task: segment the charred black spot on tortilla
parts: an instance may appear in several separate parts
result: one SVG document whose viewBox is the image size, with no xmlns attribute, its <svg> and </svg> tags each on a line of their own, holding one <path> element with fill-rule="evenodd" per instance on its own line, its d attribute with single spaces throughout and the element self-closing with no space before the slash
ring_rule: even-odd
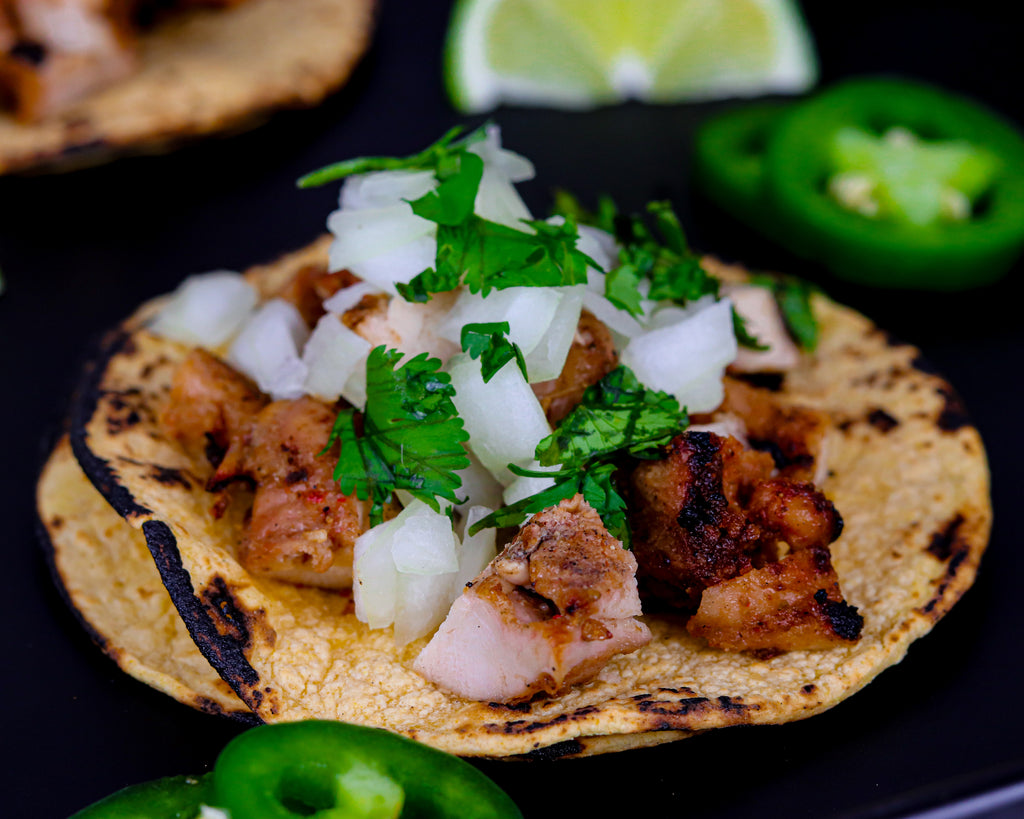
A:
<svg viewBox="0 0 1024 819">
<path fill-rule="evenodd" d="M 809 695 L 814 693 L 816 690 L 816 686 L 813 684 L 807 684 L 801 689 L 802 693 Z"/>
<path fill-rule="evenodd" d="M 498 710 L 505 710 L 523 713 L 529 713 L 532 709 L 530 702 L 512 703 L 507 703 L 489 702 L 488 707 Z"/>
<path fill-rule="evenodd" d="M 887 433 L 897 426 L 901 423 L 895 418 L 884 410 L 880 408 L 876 408 L 868 414 L 867 419 L 870 424 L 883 433 Z"/>
<path fill-rule="evenodd" d="M 710 702 L 708 697 L 692 697 L 673 702 L 665 700 L 651 701 L 644 701 L 639 704 L 639 712 L 649 714 L 681 716 L 700 711 L 706 710 Z"/>
<path fill-rule="evenodd" d="M 579 755 L 585 751 L 585 747 L 577 738 L 560 742 L 525 753 L 520 757 L 533 761 L 550 761 Z"/>
<path fill-rule="evenodd" d="M 29 40 L 20 40 L 11 47 L 8 53 L 9 57 L 33 66 L 39 66 L 46 60 L 47 52 L 45 46 L 40 43 Z"/>
<path fill-rule="evenodd" d="M 255 707 L 259 698 L 253 690 L 260 680 L 259 675 L 244 656 L 242 645 L 231 636 L 220 633 L 211 616 L 210 609 L 194 594 L 190 577 L 183 565 L 174 534 L 163 521 L 151 520 L 142 524 L 142 530 L 165 587 L 195 642 L 207 660 L 250 707 Z"/>
<path fill-rule="evenodd" d="M 864 619 L 855 606 L 849 604 L 842 600 L 838 601 L 829 600 L 826 589 L 819 589 L 814 595 L 814 599 L 822 611 L 834 633 L 839 637 L 846 640 L 857 640 L 863 627 Z"/>
<path fill-rule="evenodd" d="M 781 391 L 784 385 L 785 378 L 785 374 L 780 372 L 766 372 L 762 373 L 730 373 L 730 376 L 736 379 L 747 383 L 753 386 L 775 392 Z"/>
<path fill-rule="evenodd" d="M 184 472 L 180 468 L 169 467 L 153 464 L 150 470 L 150 476 L 159 483 L 165 486 L 180 486 L 186 489 L 192 489 L 192 483 Z"/>
<path fill-rule="evenodd" d="M 749 709 L 747 705 L 729 696 L 719 696 L 716 700 L 723 711 L 733 713 L 742 713 Z"/>
<path fill-rule="evenodd" d="M 937 391 L 944 401 L 944 406 L 936 421 L 937 427 L 946 432 L 952 432 L 969 425 L 971 423 L 965 407 L 958 394 L 947 383 L 937 388 Z"/>
<path fill-rule="evenodd" d="M 569 715 L 563 714 L 549 720 L 530 721 L 524 720 L 513 720 L 503 724 L 497 723 L 488 723 L 483 726 L 488 731 L 513 735 L 522 735 L 544 730 L 552 726 L 566 723 L 570 719 Z"/>
<path fill-rule="evenodd" d="M 935 620 L 939 619 L 956 600 L 951 600 L 942 609 L 937 609 L 938 604 L 943 602 L 950 584 L 955 580 L 960 566 L 968 556 L 970 549 L 968 545 L 963 545 L 950 558 L 944 575 L 935 593 L 926 605 L 922 607 L 921 611 L 932 616 Z"/>
<path fill-rule="evenodd" d="M 963 548 L 962 544 L 958 537 L 960 529 L 964 522 L 964 516 L 959 512 L 939 530 L 932 534 L 927 551 L 939 560 L 946 561 L 957 551 Z"/>
<path fill-rule="evenodd" d="M 62 528 L 65 522 L 62 516 L 57 515 L 50 518 L 50 527 L 56 530 Z"/>
</svg>

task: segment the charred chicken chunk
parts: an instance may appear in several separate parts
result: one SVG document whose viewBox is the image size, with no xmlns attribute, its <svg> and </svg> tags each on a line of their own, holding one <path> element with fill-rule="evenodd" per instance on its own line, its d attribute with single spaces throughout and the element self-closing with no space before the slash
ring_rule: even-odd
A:
<svg viewBox="0 0 1024 819">
<path fill-rule="evenodd" d="M 206 487 L 215 492 L 240 479 L 253 487 L 252 505 L 239 550 L 239 560 L 249 571 L 295 582 L 332 587 L 350 586 L 354 541 L 368 526 L 361 501 L 341 493 L 333 479 L 333 459 L 322 457 L 335 419 L 333 409 L 310 397 L 270 403 L 247 379 L 208 353 L 195 349 L 175 372 L 169 400 L 160 417 L 164 430 L 196 458 L 204 453 L 215 467 Z"/>
<path fill-rule="evenodd" d="M 827 551 L 815 548 L 789 554 L 778 561 L 705 589 L 697 613 L 687 622 L 687 629 L 692 635 L 705 638 L 710 646 L 725 650 L 751 650 L 766 654 L 792 650 L 827 649 L 839 644 L 856 642 L 864 621 L 856 609 L 845 602 Z"/>
<path fill-rule="evenodd" d="M 651 636 L 647 626 L 635 619 L 641 612 L 635 577 L 636 560 L 605 528 L 598 514 L 579 495 L 535 515 L 454 603 L 447 618 L 416 660 L 415 670 L 439 686 L 468 699 L 503 702 L 523 701 L 540 692 L 556 695 L 571 686 L 592 679 L 615 654 L 632 652 L 648 642 Z"/>
<path fill-rule="evenodd" d="M 646 594 L 679 609 L 701 612 L 706 634 L 718 634 L 708 624 L 729 622 L 733 637 L 721 638 L 719 648 L 787 650 L 790 646 L 786 622 L 822 623 L 816 594 L 823 589 L 830 604 L 844 604 L 830 564 L 828 547 L 842 532 L 842 520 L 832 503 L 812 485 L 773 475 L 773 460 L 765 453 L 745 449 L 737 440 L 707 432 L 687 432 L 671 441 L 667 458 L 637 466 L 630 478 L 632 528 L 640 580 Z M 813 639 L 822 644 L 848 639 L 849 631 L 841 633 L 821 627 Z M 737 601 L 730 609 L 727 600 L 745 594 L 747 602 Z M 752 604 L 754 590 L 761 590 L 760 600 Z M 813 558 L 797 557 L 807 551 Z"/>
</svg>

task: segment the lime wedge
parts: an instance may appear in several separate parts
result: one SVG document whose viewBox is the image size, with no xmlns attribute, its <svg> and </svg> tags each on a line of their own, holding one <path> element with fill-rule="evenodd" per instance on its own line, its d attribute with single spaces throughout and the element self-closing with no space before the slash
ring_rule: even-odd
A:
<svg viewBox="0 0 1024 819">
<path fill-rule="evenodd" d="M 801 93 L 817 80 L 817 63 L 811 38 L 795 0 L 456 0 L 445 48 L 445 81 L 452 102 L 463 113 L 480 113 L 503 103 L 583 109 L 632 99 L 664 103 L 776 93 Z"/>
</svg>

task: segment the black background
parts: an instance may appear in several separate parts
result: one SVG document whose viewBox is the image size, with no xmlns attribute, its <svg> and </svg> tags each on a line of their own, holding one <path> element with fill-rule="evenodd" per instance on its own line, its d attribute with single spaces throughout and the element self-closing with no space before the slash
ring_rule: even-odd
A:
<svg viewBox="0 0 1024 819">
<path fill-rule="evenodd" d="M 134 158 L 68 175 L 0 178 L 0 262 L 8 287 L 0 302 L 0 482 L 0 547 L 11 561 L 0 572 L 0 718 L 6 761 L 0 764 L 0 815 L 59 818 L 122 786 L 166 775 L 204 772 L 241 725 L 193 711 L 125 676 L 90 641 L 56 591 L 34 533 L 33 486 L 48 434 L 59 421 L 88 343 L 146 298 L 171 289 L 184 275 L 216 268 L 243 269 L 305 244 L 321 232 L 338 188 L 298 191 L 294 179 L 333 160 L 366 154 L 407 154 L 419 149 L 457 122 L 479 123 L 456 115 L 443 96 L 440 51 L 449 7 L 444 3 L 382 0 L 374 46 L 345 90 L 316 110 L 285 113 L 251 133 L 205 141 L 166 156 Z M 667 746 L 597 758 L 544 763 L 480 763 L 480 767 L 510 792 L 527 816 L 610 815 L 617 804 L 634 813 L 695 817 L 892 817 L 985 792 L 997 802 L 1024 778 L 1020 586 L 1024 564 L 1016 515 L 1024 501 L 1020 428 L 1024 342 L 1017 285 L 1022 265 L 996 286 L 962 295 L 927 296 L 838 285 L 716 212 L 689 188 L 689 151 L 694 125 L 732 102 L 664 107 L 627 105 L 586 113 L 502 108 L 493 114 L 507 146 L 534 160 L 538 179 L 521 187 L 535 214 L 547 213 L 552 187 L 567 187 L 590 201 L 606 191 L 629 209 L 659 197 L 674 201 L 696 246 L 757 267 L 782 269 L 819 279 L 833 295 L 865 312 L 898 336 L 917 344 L 960 390 L 989 448 L 997 524 L 977 582 L 957 607 L 896 666 L 850 700 L 814 719 L 785 726 L 730 729 Z M 823 84 L 848 75 L 885 71 L 928 79 L 974 96 L 1024 126 L 1020 32 L 988 3 L 820 2 L 804 4 L 821 59 Z M 980 815 L 980 809 L 961 805 L 952 815 Z"/>
</svg>

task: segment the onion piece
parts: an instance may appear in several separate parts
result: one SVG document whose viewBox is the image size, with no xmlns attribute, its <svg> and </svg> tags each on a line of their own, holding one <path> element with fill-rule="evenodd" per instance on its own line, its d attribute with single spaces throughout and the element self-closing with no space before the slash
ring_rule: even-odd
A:
<svg viewBox="0 0 1024 819">
<path fill-rule="evenodd" d="M 558 377 L 563 368 L 579 322 L 585 290 L 585 286 L 579 286 L 558 288 L 562 295 L 548 328 L 532 350 L 524 355 L 529 381 L 535 383 Z"/>
<path fill-rule="evenodd" d="M 508 288 L 492 292 L 486 297 L 463 290 L 459 295 L 447 316 L 440 322 L 437 330 L 438 334 L 460 346 L 462 328 L 467 324 L 508 322 L 510 328 L 508 338 L 518 346 L 525 356 L 532 352 L 548 330 L 564 294 L 557 288 L 523 286 Z"/>
<path fill-rule="evenodd" d="M 216 349 L 230 340 L 240 329 L 259 301 L 257 290 L 238 273 L 224 269 L 187 277 L 177 288 L 149 325 L 148 329 L 155 334 L 190 345 Z"/>
<path fill-rule="evenodd" d="M 339 198 L 340 208 L 348 210 L 373 209 L 395 205 L 401 202 L 419 198 L 435 189 L 438 184 L 433 172 L 429 170 L 415 171 L 401 170 L 371 172 L 347 177 L 341 187 Z"/>
<path fill-rule="evenodd" d="M 330 313 L 341 315 L 357 305 L 365 296 L 383 293 L 381 289 L 371 282 L 361 281 L 341 289 L 323 301 L 323 309 Z"/>
<path fill-rule="evenodd" d="M 397 646 L 403 646 L 418 638 L 432 633 L 446 617 L 456 593 L 456 572 L 432 575 L 408 574 L 399 572 L 396 591 L 396 607 L 394 623 L 394 640 Z"/>
<path fill-rule="evenodd" d="M 393 247 L 381 248 L 379 253 L 362 261 L 348 265 L 349 269 L 363 280 L 374 283 L 380 290 L 392 294 L 397 294 L 396 282 L 406 284 L 423 271 L 434 266 L 436 262 L 436 235 L 431 233 Z"/>
<path fill-rule="evenodd" d="M 328 313 L 319 320 L 305 346 L 302 356 L 307 372 L 303 387 L 305 393 L 329 402 L 337 400 L 345 390 L 347 382 L 358 370 L 361 362 L 365 380 L 365 363 L 372 346 L 367 341 L 344 325 L 335 315 Z"/>
<path fill-rule="evenodd" d="M 453 400 L 470 438 L 469 447 L 486 469 L 502 484 L 509 484 L 515 478 L 506 466 L 511 462 L 523 467 L 533 461 L 536 447 L 540 440 L 550 434 L 550 428 L 539 402 L 514 361 L 507 362 L 486 385 L 483 381 L 480 362 L 460 353 L 449 361 L 447 368 L 456 391 Z"/>
<path fill-rule="evenodd" d="M 296 306 L 282 299 L 271 299 L 250 316 L 232 343 L 227 355 L 228 363 L 254 380 L 262 391 L 271 395 L 274 400 L 295 399 L 302 395 L 308 368 L 298 355 L 310 334 Z"/>
<path fill-rule="evenodd" d="M 631 339 L 620 356 L 621 363 L 630 368 L 641 382 L 649 388 L 671 393 L 690 413 L 710 412 L 721 403 L 724 393 L 721 381 L 725 368 L 736 356 L 737 346 L 732 323 L 732 304 L 727 298 L 699 308 L 671 323 L 651 329 Z"/>
<path fill-rule="evenodd" d="M 466 584 L 474 579 L 490 562 L 497 554 L 495 528 L 485 528 L 472 535 L 463 535 L 459 549 L 459 568 L 457 573 L 455 595 L 461 594 Z M 481 505 L 475 505 L 468 508 L 465 519 L 465 531 L 469 531 L 473 525 L 493 512 L 493 508 Z"/>
<path fill-rule="evenodd" d="M 331 270 L 354 269 L 353 265 L 372 259 L 408 243 L 430 236 L 436 236 L 437 224 L 415 215 L 407 202 L 400 202 L 394 205 L 371 209 L 337 210 L 330 214 L 327 221 L 328 228 L 336 237 L 329 250 L 329 265 Z"/>
</svg>

